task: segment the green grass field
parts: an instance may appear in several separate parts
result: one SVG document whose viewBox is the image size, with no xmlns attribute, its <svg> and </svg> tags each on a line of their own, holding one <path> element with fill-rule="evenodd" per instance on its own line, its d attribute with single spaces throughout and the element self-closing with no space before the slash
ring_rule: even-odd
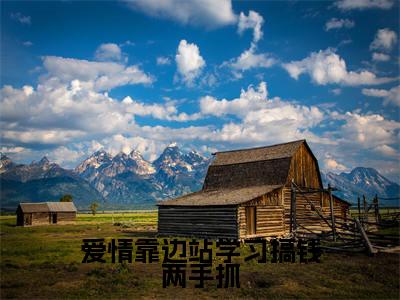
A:
<svg viewBox="0 0 400 300">
<path fill-rule="evenodd" d="M 0 216 L 1 258 L 1 298 L 46 299 L 76 299 L 155 298 L 269 298 L 310 298 L 319 299 L 323 298 L 340 299 L 399 299 L 399 254 L 380 254 L 375 257 L 361 255 L 323 254 L 321 263 L 299 264 L 259 264 L 255 261 L 245 262 L 241 261 L 240 274 L 241 288 L 217 289 L 215 280 L 210 282 L 202 289 L 194 289 L 190 281 L 187 288 L 174 287 L 162 288 L 162 263 L 145 264 L 136 262 L 128 265 L 105 263 L 81 264 L 84 253 L 80 251 L 83 238 L 130 238 L 151 237 L 156 235 L 157 212 L 137 212 L 133 213 L 101 214 L 94 216 L 86 214 L 79 215 L 75 225 L 54 225 L 22 228 L 14 226 L 15 216 Z M 243 256 L 250 253 L 247 247 L 242 246 L 240 251 Z M 164 257 L 160 248 L 160 261 Z"/>
</svg>

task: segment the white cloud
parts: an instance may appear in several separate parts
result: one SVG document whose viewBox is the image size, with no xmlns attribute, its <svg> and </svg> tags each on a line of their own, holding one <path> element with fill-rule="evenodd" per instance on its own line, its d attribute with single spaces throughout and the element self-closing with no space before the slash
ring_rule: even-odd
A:
<svg viewBox="0 0 400 300">
<path fill-rule="evenodd" d="M 233 99 L 218 99 L 210 95 L 199 98 L 200 110 L 192 114 L 180 112 L 173 101 L 167 99 L 165 103 L 160 104 L 156 103 L 146 104 L 133 99 L 129 96 L 120 101 L 93 90 L 93 86 L 82 84 L 77 79 L 70 83 L 59 82 L 45 76 L 40 79 L 37 87 L 24 86 L 21 90 L 5 85 L 1 91 L 0 104 L 2 108 L 1 133 L 2 147 L 11 151 L 14 157 L 28 157 L 36 159 L 45 154 L 64 165 L 73 166 L 74 161 L 62 157 L 73 157 L 79 160 L 81 155 L 88 155 L 101 147 L 115 154 L 121 151 L 128 152 L 133 149 L 139 149 L 147 159 L 154 159 L 167 144 L 172 140 L 185 145 L 196 143 L 202 146 L 223 149 L 243 147 L 259 146 L 305 138 L 311 143 L 314 151 L 328 168 L 337 170 L 362 164 L 368 166 L 371 158 L 366 153 L 380 153 L 375 165 L 397 157 L 396 148 L 400 123 L 376 114 L 330 112 L 331 107 L 320 108 L 283 100 L 277 97 L 269 98 L 266 83 L 262 82 L 256 87 L 250 86 Z M 206 125 L 182 125 L 178 128 L 158 125 L 140 125 L 134 122 L 136 116 L 143 116 L 170 121 L 189 121 L 207 117 L 217 117 L 223 122 L 213 125 L 211 121 Z M 325 127 L 332 122 L 337 122 L 337 126 Z M 385 163 L 385 170 L 391 166 Z M 323 153 L 332 153 L 329 157 Z"/>
<path fill-rule="evenodd" d="M 171 63 L 171 59 L 169 57 L 165 57 L 161 56 L 159 57 L 157 57 L 156 61 L 157 65 L 170 65 Z"/>
<path fill-rule="evenodd" d="M 76 162 L 85 158 L 86 154 L 84 151 L 78 149 L 78 150 L 71 149 L 64 146 L 60 146 L 50 152 L 46 153 L 46 155 L 50 160 L 64 166 L 70 165 L 71 167 L 75 167 Z"/>
<path fill-rule="evenodd" d="M 297 80 L 301 74 L 307 73 L 315 83 L 319 85 L 333 84 L 337 84 L 353 86 L 360 85 L 376 85 L 394 81 L 394 78 L 383 77 L 379 78 L 373 73 L 365 70 L 358 72 L 347 70 L 346 62 L 332 49 L 325 50 L 321 50 L 318 52 L 312 52 L 309 57 L 307 57 L 300 61 L 293 61 L 289 63 L 283 64 L 283 68 L 285 68 L 291 77 Z"/>
<path fill-rule="evenodd" d="M 63 82 L 69 82 L 76 79 L 87 85 L 92 85 L 95 90 L 99 91 L 110 90 L 116 87 L 131 84 L 149 84 L 154 81 L 153 77 L 143 72 L 137 65 L 127 66 L 114 62 L 97 62 L 52 56 L 45 56 L 43 59 L 43 64 L 48 73 L 47 77 L 55 77 Z"/>
<path fill-rule="evenodd" d="M 343 19 L 331 18 L 330 20 L 326 22 L 325 26 L 325 30 L 328 31 L 334 29 L 346 28 L 350 28 L 354 27 L 355 24 L 354 21 L 347 19 Z"/>
<path fill-rule="evenodd" d="M 363 88 L 362 93 L 367 96 L 374 97 L 384 98 L 384 105 L 392 104 L 396 106 L 400 107 L 400 86 L 397 86 L 390 89 L 391 90 L 379 89 L 364 89 Z"/>
<path fill-rule="evenodd" d="M 127 112 L 140 116 L 151 116 L 156 119 L 172 121 L 177 121 L 182 122 L 196 120 L 202 116 L 198 113 L 195 113 L 191 115 L 183 112 L 179 113 L 176 107 L 173 102 L 168 102 L 164 105 L 158 104 L 146 104 L 135 101 L 131 97 L 127 96 L 122 101 Z"/>
<path fill-rule="evenodd" d="M 135 46 L 135 43 L 129 40 L 126 40 L 126 41 L 122 43 L 119 45 L 120 47 L 131 46 Z"/>
<path fill-rule="evenodd" d="M 383 28 L 385 29 L 379 29 L 376 34 L 374 39 L 370 46 L 370 50 L 379 49 L 388 51 L 392 49 L 393 47 L 397 42 L 397 33 L 387 28 Z"/>
<path fill-rule="evenodd" d="M 166 19 L 171 19 L 183 24 L 187 24 L 199 26 L 204 26 L 208 28 L 214 28 L 235 23 L 237 18 L 232 8 L 232 4 L 230 0 L 222 0 L 218 1 L 212 0 L 194 0 L 190 1 L 170 0 L 165 0 L 161 1 L 157 0 L 136 0 L 134 1 L 126 1 L 128 7 L 142 12 L 150 16 Z"/>
<path fill-rule="evenodd" d="M 374 150 L 382 155 L 390 157 L 394 157 L 397 158 L 399 157 L 399 153 L 393 147 L 383 144 L 385 145 L 380 145 L 376 147 L 375 148 Z"/>
<path fill-rule="evenodd" d="M 177 66 L 177 70 L 187 84 L 192 84 L 194 79 L 196 79 L 200 74 L 202 70 L 206 63 L 200 53 L 199 49 L 197 45 L 193 43 L 189 43 L 185 40 L 181 40 L 178 47 L 176 56 L 175 58 Z"/>
<path fill-rule="evenodd" d="M 122 57 L 122 52 L 120 48 L 117 44 L 113 43 L 104 43 L 99 46 L 96 50 L 95 54 L 95 58 L 100 61 L 120 61 Z"/>
<path fill-rule="evenodd" d="M 258 54 L 254 52 L 256 52 L 256 47 L 253 43 L 250 48 L 251 49 L 246 50 L 237 58 L 229 63 L 225 63 L 232 67 L 233 69 L 237 70 L 244 71 L 248 70 L 252 68 L 268 68 L 275 64 L 277 60 L 266 53 L 262 53 Z"/>
<path fill-rule="evenodd" d="M 11 13 L 10 15 L 11 19 L 16 21 L 22 24 L 29 25 L 31 25 L 31 17 L 29 16 L 25 16 L 19 12 L 15 13 Z"/>
<path fill-rule="evenodd" d="M 2 108 L 1 133 L 1 138 L 12 143 L 60 145 L 78 140 L 84 140 L 88 138 L 132 131 L 137 127 L 134 121 L 135 116 L 150 116 L 156 119 L 181 122 L 198 119 L 201 115 L 179 112 L 173 103 L 168 102 L 164 104 L 144 104 L 127 97 L 122 101 L 111 98 L 106 93 L 102 94 L 94 90 L 94 86 L 76 79 L 69 82 L 64 82 L 54 77 L 43 76 L 36 88 L 28 86 L 18 89 L 5 85 L 0 91 L 0 104 Z"/>
<path fill-rule="evenodd" d="M 207 96 L 200 99 L 200 109 L 202 114 L 207 115 L 212 115 L 217 117 L 228 116 L 234 116 L 240 119 L 241 123 L 235 123 L 231 122 L 224 124 L 220 130 L 214 132 L 212 140 L 236 143 L 266 144 L 276 142 L 307 137 L 311 140 L 320 142 L 323 141 L 310 132 L 310 129 L 319 124 L 323 119 L 323 114 L 318 108 L 313 106 L 309 107 L 295 104 L 282 100 L 278 98 L 268 99 L 268 93 L 265 81 L 261 82 L 256 90 L 250 85 L 247 90 L 241 90 L 240 97 L 231 100 L 223 99 L 219 100 L 211 96 Z"/>
<path fill-rule="evenodd" d="M 398 143 L 397 133 L 400 128 L 400 122 L 385 119 L 382 115 L 376 114 L 368 114 L 364 115 L 354 112 L 348 112 L 344 114 L 332 114 L 333 119 L 342 120 L 345 122 L 339 129 L 339 135 L 338 142 L 345 144 L 351 144 L 361 148 L 372 149 L 382 145 L 390 145 Z"/>
<path fill-rule="evenodd" d="M 342 92 L 343 91 L 339 88 L 334 88 L 336 89 L 332 89 L 331 92 L 335 95 L 340 95 Z"/>
<path fill-rule="evenodd" d="M 387 54 L 374 52 L 372 55 L 372 60 L 374 61 L 378 61 L 383 62 L 388 61 L 390 60 L 390 56 L 388 55 Z"/>
<path fill-rule="evenodd" d="M 262 37 L 263 36 L 262 27 L 264 20 L 262 16 L 256 12 L 251 10 L 250 9 L 248 16 L 247 16 L 242 12 L 240 13 L 238 25 L 238 33 L 241 34 L 247 29 L 252 29 L 253 31 L 253 42 L 258 42 Z"/>
<path fill-rule="evenodd" d="M 330 154 L 327 154 L 325 159 L 323 161 L 324 165 L 324 169 L 326 169 L 333 172 L 339 172 L 348 171 L 348 168 L 344 165 L 338 162 L 333 158 L 332 158 Z"/>
<path fill-rule="evenodd" d="M 339 9 L 344 10 L 348 10 L 359 9 L 357 10 L 370 9 L 376 8 L 379 9 L 390 9 L 393 5 L 394 4 L 393 0 L 340 0 L 336 2 L 335 3 L 335 4 Z"/>
</svg>

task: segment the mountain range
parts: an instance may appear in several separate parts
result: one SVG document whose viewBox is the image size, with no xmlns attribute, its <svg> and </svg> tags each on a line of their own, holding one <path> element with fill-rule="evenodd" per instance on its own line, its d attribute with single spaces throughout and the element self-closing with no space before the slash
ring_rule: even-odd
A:
<svg viewBox="0 0 400 300">
<path fill-rule="evenodd" d="M 121 152 L 114 156 L 103 150 L 94 153 L 72 170 L 64 169 L 57 164 L 51 162 L 45 157 L 38 162 L 33 162 L 27 165 L 17 164 L 4 155 L 1 155 L 0 166 L 0 196 L 2 210 L 14 210 L 19 202 L 28 201 L 32 202 L 51 201 L 56 201 L 65 194 L 71 194 L 76 205 L 81 209 L 87 209 L 91 202 L 97 201 L 105 208 L 128 208 L 133 209 L 154 207 L 155 201 L 171 198 L 201 189 L 211 158 L 205 157 L 193 150 L 189 152 L 181 150 L 175 143 L 166 147 L 162 153 L 155 161 L 151 162 L 144 159 L 140 152 L 134 150 L 128 154 Z M 335 174 L 330 172 L 321 176 L 325 186 L 330 185 L 339 189 L 334 193 L 341 197 L 355 204 L 358 195 L 365 195 L 370 199 L 376 194 L 382 197 L 394 197 L 400 194 L 400 186 L 381 175 L 375 169 L 358 167 L 348 173 Z"/>
</svg>

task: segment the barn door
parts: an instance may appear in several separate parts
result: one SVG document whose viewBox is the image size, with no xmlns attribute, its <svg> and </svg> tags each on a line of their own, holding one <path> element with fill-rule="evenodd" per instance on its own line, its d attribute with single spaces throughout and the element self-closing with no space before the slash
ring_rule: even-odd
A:
<svg viewBox="0 0 400 300">
<path fill-rule="evenodd" d="M 32 225 L 32 214 L 25 214 L 24 217 L 24 225 Z"/>
<path fill-rule="evenodd" d="M 256 208 L 255 206 L 253 207 L 246 207 L 246 217 L 247 231 L 247 235 L 252 235 L 256 234 Z"/>
<path fill-rule="evenodd" d="M 55 212 L 52 216 L 52 223 L 55 224 L 57 223 L 57 215 Z"/>
</svg>

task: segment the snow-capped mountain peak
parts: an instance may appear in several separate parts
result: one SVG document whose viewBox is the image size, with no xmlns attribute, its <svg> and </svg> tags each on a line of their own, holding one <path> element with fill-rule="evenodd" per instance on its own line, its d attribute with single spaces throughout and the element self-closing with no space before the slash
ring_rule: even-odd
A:
<svg viewBox="0 0 400 300">
<path fill-rule="evenodd" d="M 399 195 L 400 189 L 399 185 L 391 181 L 382 175 L 376 170 L 372 168 L 357 167 L 348 173 L 335 174 L 330 172 L 323 176 L 326 186 L 328 182 L 333 186 L 339 188 L 338 195 L 351 202 L 356 202 L 358 197 L 364 195 L 368 198 L 373 198 L 376 194 L 380 197 L 395 197 Z"/>
</svg>

